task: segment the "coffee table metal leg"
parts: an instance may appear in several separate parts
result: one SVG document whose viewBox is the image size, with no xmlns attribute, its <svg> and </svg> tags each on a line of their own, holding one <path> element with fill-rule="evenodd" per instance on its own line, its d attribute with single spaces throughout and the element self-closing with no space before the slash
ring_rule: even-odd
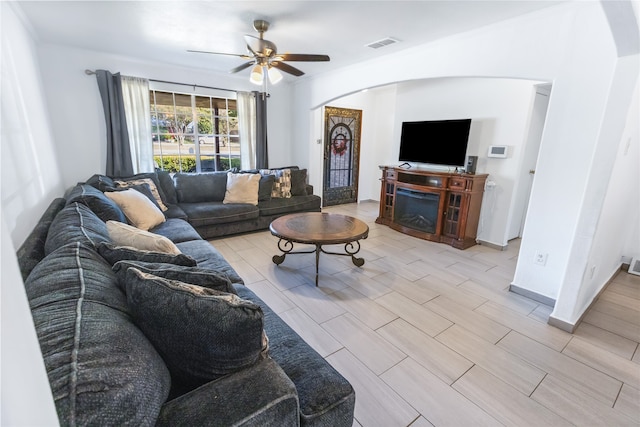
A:
<svg viewBox="0 0 640 427">
<path fill-rule="evenodd" d="M 322 248 L 322 244 L 315 244 L 315 250 L 293 252 L 294 243 L 289 240 L 280 238 L 278 242 L 278 249 L 283 252 L 281 255 L 275 255 L 271 258 L 274 264 L 279 265 L 283 263 L 287 255 L 300 254 L 309 254 L 315 252 L 316 264 L 315 281 L 315 285 L 318 286 L 319 272 L 319 260 L 321 252 L 331 255 L 350 256 L 353 264 L 360 268 L 365 263 L 365 259 L 354 256 L 360 251 L 360 245 L 359 241 L 350 242 L 346 243 L 344 249 L 345 253 L 334 252 L 326 251 Z"/>
<path fill-rule="evenodd" d="M 273 260 L 274 264 L 279 265 L 283 262 L 284 262 L 286 255 L 287 254 L 291 252 L 293 248 L 293 243 L 290 241 L 282 239 L 279 239 L 278 244 L 278 249 L 284 253 L 280 255 L 274 255 L 272 258 L 272 262 Z M 284 241 L 284 244 L 281 243 Z"/>
<path fill-rule="evenodd" d="M 320 253 L 322 249 L 320 244 L 316 244 L 316 252 L 315 250 L 316 256 L 316 267 L 315 284 L 316 288 L 318 285 L 319 267 L 319 263 Z"/>
<path fill-rule="evenodd" d="M 352 263 L 358 267 L 363 266 L 365 261 L 363 258 L 359 258 L 355 256 L 360 250 L 360 244 L 358 240 L 353 242 L 349 242 L 345 244 L 345 253 L 333 252 L 326 251 L 323 249 L 319 249 L 324 253 L 332 255 L 349 256 L 351 257 Z"/>
<path fill-rule="evenodd" d="M 365 264 L 363 263 L 365 262 L 364 258 L 359 258 L 354 256 L 360 251 L 360 245 L 359 241 L 354 241 L 356 242 L 350 242 L 346 244 L 345 245 L 345 252 L 349 255 L 351 256 L 352 262 L 352 263 L 358 267 L 360 267 Z M 354 246 L 354 243 L 357 244 L 357 247 Z"/>
</svg>

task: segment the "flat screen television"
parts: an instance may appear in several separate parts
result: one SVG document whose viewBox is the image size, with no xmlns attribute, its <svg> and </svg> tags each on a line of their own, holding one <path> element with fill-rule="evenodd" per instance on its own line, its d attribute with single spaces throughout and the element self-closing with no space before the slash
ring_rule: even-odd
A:
<svg viewBox="0 0 640 427">
<path fill-rule="evenodd" d="M 411 162 L 456 167 L 465 166 L 471 119 L 458 119 L 456 120 L 416 121 L 402 123 L 399 158 L 403 162 Z"/>
</svg>

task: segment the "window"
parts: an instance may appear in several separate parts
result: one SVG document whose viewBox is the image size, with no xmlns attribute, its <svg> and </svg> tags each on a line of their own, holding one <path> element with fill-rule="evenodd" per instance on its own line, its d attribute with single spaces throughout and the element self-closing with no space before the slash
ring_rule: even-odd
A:
<svg viewBox="0 0 640 427">
<path fill-rule="evenodd" d="M 150 93 L 151 119 L 154 161 L 159 168 L 170 172 L 223 171 L 240 166 L 240 144 L 238 130 L 238 119 L 236 101 L 233 97 L 215 96 L 164 91 L 152 89 Z"/>
</svg>

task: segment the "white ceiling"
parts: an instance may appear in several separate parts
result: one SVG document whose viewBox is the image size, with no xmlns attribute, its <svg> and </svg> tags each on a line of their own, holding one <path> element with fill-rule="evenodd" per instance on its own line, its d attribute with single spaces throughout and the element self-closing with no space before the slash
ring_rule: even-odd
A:
<svg viewBox="0 0 640 427">
<path fill-rule="evenodd" d="M 257 35 L 253 28 L 253 19 L 266 19 L 272 25 L 264 37 L 277 45 L 279 53 L 309 53 L 330 55 L 331 63 L 296 62 L 291 64 L 311 75 L 379 56 L 500 21 L 559 3 L 547 0 L 449 1 L 290 1 L 17 1 L 40 43 L 53 43 L 121 55 L 151 61 L 224 72 L 242 63 L 243 59 L 231 56 L 188 53 L 187 49 L 246 54 L 243 34 Z M 364 45 L 388 37 L 399 39 L 400 43 L 375 50 Z M 248 75 L 249 69 L 241 72 Z"/>
</svg>

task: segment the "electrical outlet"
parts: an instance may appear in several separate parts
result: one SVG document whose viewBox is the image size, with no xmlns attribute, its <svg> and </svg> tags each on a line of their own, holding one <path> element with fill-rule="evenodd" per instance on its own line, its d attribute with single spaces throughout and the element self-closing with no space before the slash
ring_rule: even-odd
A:
<svg viewBox="0 0 640 427">
<path fill-rule="evenodd" d="M 535 264 L 543 266 L 546 265 L 547 258 L 548 254 L 539 252 L 536 252 L 534 260 Z"/>
</svg>

